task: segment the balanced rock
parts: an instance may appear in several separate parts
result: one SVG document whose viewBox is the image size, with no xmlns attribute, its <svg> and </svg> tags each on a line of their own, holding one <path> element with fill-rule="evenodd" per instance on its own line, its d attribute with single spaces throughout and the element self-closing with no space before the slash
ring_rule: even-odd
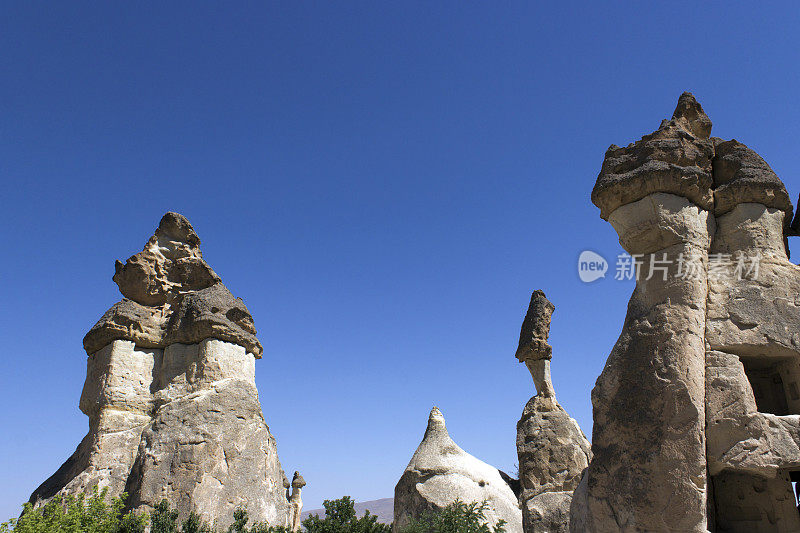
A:
<svg viewBox="0 0 800 533">
<path fill-rule="evenodd" d="M 620 243 L 636 260 L 636 286 L 630 300 L 623 329 L 592 392 L 594 419 L 591 462 L 573 497 L 570 525 L 573 532 L 733 532 L 800 531 L 800 516 L 791 486 L 800 468 L 800 341 L 800 267 L 789 262 L 785 242 L 793 210 L 784 186 L 761 157 L 741 143 L 710 138 L 710 122 L 692 96 L 683 93 L 672 121 L 665 121 L 656 132 L 627 147 L 609 149 L 591 198 L 619 235 Z"/>
<path fill-rule="evenodd" d="M 33 493 L 31 502 L 38 503 L 59 494 L 77 494 L 94 488 L 108 488 L 111 497 L 128 492 L 128 508 L 147 511 L 165 499 L 185 517 L 192 510 L 205 520 L 223 527 L 232 521 L 235 508 L 247 508 L 251 519 L 288 527 L 290 504 L 282 486 L 285 476 L 277 456 L 276 443 L 263 418 L 255 382 L 255 361 L 263 353 L 250 313 L 240 299 L 233 297 L 215 272 L 204 261 L 199 248 L 200 240 L 189 222 L 178 213 L 166 213 L 143 251 L 131 257 L 126 263 L 117 262 L 114 280 L 125 298 L 113 306 L 87 334 L 83 342 L 88 355 L 87 376 L 79 406 L 89 418 L 89 431 L 72 456 Z"/>
<path fill-rule="evenodd" d="M 591 457 L 590 445 L 577 423 L 557 402 L 550 374 L 550 361 L 552 357 L 552 348 L 546 342 L 549 335 L 551 317 L 555 308 L 542 291 L 537 290 L 533 293 L 527 313 L 522 326 L 517 358 L 528 366 L 534 379 L 537 394 L 529 400 L 517 425 L 517 445 L 521 490 L 520 499 L 525 533 L 563 533 L 569 531 L 570 518 L 569 513 L 573 492 L 580 482 L 581 476 Z"/>
<path fill-rule="evenodd" d="M 427 429 L 421 442 L 395 488 L 394 507 L 394 530 L 398 531 L 409 524 L 411 520 L 430 512 L 440 510 L 457 500 L 467 503 L 486 501 L 488 507 L 486 514 L 488 525 L 495 526 L 501 518 L 506 522 L 505 529 L 508 533 L 522 533 L 522 518 L 517 496 L 508 482 L 508 476 L 464 451 L 449 437 L 443 415 L 435 406 L 430 413 Z"/>
</svg>

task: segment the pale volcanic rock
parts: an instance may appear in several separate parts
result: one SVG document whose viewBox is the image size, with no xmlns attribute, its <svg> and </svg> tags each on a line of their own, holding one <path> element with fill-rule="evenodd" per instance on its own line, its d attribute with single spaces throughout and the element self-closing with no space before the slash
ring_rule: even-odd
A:
<svg viewBox="0 0 800 533">
<path fill-rule="evenodd" d="M 680 532 L 723 531 L 737 533 L 800 531 L 800 520 L 791 483 L 800 479 L 800 267 L 789 262 L 785 238 L 793 209 L 783 184 L 762 158 L 740 142 L 711 139 L 711 167 L 706 163 L 710 125 L 698 104 L 684 94 L 672 122 L 665 122 L 657 132 L 624 149 L 610 149 L 591 198 L 618 233 L 623 247 L 631 254 L 641 254 L 639 274 L 622 331 L 592 392 L 594 419 L 591 463 L 573 495 L 569 526 L 574 533 L 631 531 Z M 651 141 L 671 136 L 673 151 L 650 149 Z M 665 186 L 664 164 L 682 175 Z M 627 190 L 613 187 L 628 179 Z"/>
<path fill-rule="evenodd" d="M 559 533 L 569 531 L 570 517 L 570 509 L 573 496 L 573 491 L 565 491 L 561 492 L 544 492 L 528 499 L 523 503 L 524 527 L 525 533 Z"/>
<path fill-rule="evenodd" d="M 709 212 L 713 205 L 712 180 L 713 143 L 709 140 L 710 122 L 692 96 L 684 92 L 671 121 L 663 123 L 659 130 L 625 149 L 609 150 L 591 199 L 618 232 L 620 243 L 629 254 L 645 254 L 640 271 L 621 333 L 592 392 L 594 420 L 592 443 L 593 456 L 585 475 L 585 483 L 575 492 L 572 508 L 576 518 L 569 526 L 574 533 L 625 531 L 661 531 L 706 532 L 705 383 L 705 346 L 704 341 L 708 251 L 715 227 Z M 673 268 L 684 258 L 692 258 L 700 267 L 695 276 L 679 277 Z M 657 261 L 662 261 L 667 271 L 656 271 Z"/>
<path fill-rule="evenodd" d="M 506 521 L 505 530 L 509 533 L 522 533 L 522 516 L 516 494 L 497 469 L 472 456 L 460 448 L 449 436 L 444 418 L 438 408 L 434 407 L 431 412 L 424 437 L 395 488 L 394 507 L 394 530 L 398 531 L 407 525 L 412 518 L 416 518 L 428 512 L 439 510 L 458 500 L 468 503 L 486 501 L 488 505 L 486 514 L 488 525 L 493 526 L 501 519 Z"/>
<path fill-rule="evenodd" d="M 180 512 L 181 521 L 193 510 L 205 520 L 223 528 L 232 521 L 235 509 L 246 508 L 253 521 L 288 527 L 291 508 L 283 484 L 285 477 L 277 455 L 276 442 L 265 423 L 255 384 L 255 362 L 262 352 L 251 315 L 241 300 L 233 296 L 202 258 L 200 241 L 189 222 L 177 213 L 166 213 L 142 252 L 131 257 L 124 265 L 118 261 L 114 278 L 125 298 L 108 310 L 83 340 L 88 356 L 86 378 L 79 408 L 89 417 L 89 432 L 71 458 L 33 493 L 30 500 L 37 504 L 57 494 L 75 494 L 107 486 L 112 497 L 127 491 L 129 508 L 147 512 L 164 499 Z"/>
<path fill-rule="evenodd" d="M 579 484 L 583 471 L 588 465 L 591 455 L 590 445 L 577 423 L 554 399 L 535 395 L 526 405 L 517 426 L 517 445 L 520 468 L 520 480 L 523 491 L 523 500 L 527 499 L 524 491 L 529 491 L 528 498 L 546 492 L 572 492 Z"/>
<path fill-rule="evenodd" d="M 572 493 L 578 485 L 591 457 L 590 444 L 578 425 L 557 402 L 550 375 L 550 361 L 552 357 L 552 348 L 547 343 L 554 306 L 546 297 L 543 291 L 538 290 L 533 292 L 527 313 L 522 325 L 519 344 L 516 355 L 520 362 L 524 362 L 533 376 L 537 394 L 527 403 L 517 424 L 517 447 L 521 490 L 520 499 L 523 515 L 523 526 L 525 533 L 565 533 L 569 531 Z"/>
</svg>

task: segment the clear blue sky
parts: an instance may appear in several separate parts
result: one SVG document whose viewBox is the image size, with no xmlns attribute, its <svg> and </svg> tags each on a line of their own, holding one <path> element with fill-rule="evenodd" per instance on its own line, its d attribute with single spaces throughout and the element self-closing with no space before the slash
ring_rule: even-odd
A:
<svg viewBox="0 0 800 533">
<path fill-rule="evenodd" d="M 186 214 L 203 240 L 204 257 L 251 310 L 266 351 L 256 370 L 261 401 L 285 470 L 304 473 L 306 509 L 347 493 L 359 501 L 389 496 L 423 433 L 430 406 L 441 406 L 453 438 L 470 453 L 504 470 L 515 469 L 515 423 L 534 388 L 529 375 L 513 356 L 531 290 L 542 288 L 556 305 L 552 333 L 554 382 L 561 404 L 591 433 L 590 391 L 620 330 L 632 284 L 607 278 L 586 286 L 577 279 L 576 256 L 587 248 L 613 258 L 620 250 L 615 233 L 588 199 L 608 144 L 626 144 L 653 130 L 671 113 L 681 91 L 692 90 L 715 123 L 714 134 L 744 142 L 761 153 L 785 182 L 793 199 L 798 195 L 800 20 L 797 4 L 669 3 L 400 2 L 162 3 L 4 3 L 0 19 L 0 209 L 2 370 L 0 379 L 0 519 L 17 514 L 19 504 L 72 453 L 88 426 L 77 405 L 86 370 L 81 337 L 120 295 L 111 280 L 114 262 L 140 250 L 166 210 Z"/>
</svg>

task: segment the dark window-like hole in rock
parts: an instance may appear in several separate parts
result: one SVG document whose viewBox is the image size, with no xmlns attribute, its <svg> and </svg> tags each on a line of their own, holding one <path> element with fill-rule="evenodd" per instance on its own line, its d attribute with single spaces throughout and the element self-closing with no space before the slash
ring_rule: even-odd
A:
<svg viewBox="0 0 800 533">
<path fill-rule="evenodd" d="M 781 416 L 790 414 L 787 397 L 787 391 L 784 385 L 784 378 L 781 366 L 783 362 L 766 359 L 746 359 L 742 359 L 746 375 L 752 388 L 758 411 L 764 413 L 768 413 Z M 794 388 L 795 394 L 797 386 L 795 382 L 791 382 L 789 393 Z"/>
</svg>

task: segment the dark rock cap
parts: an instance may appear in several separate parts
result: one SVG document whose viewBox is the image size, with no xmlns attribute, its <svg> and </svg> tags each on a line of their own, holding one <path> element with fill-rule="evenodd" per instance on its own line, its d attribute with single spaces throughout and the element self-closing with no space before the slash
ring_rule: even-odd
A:
<svg viewBox="0 0 800 533">
<path fill-rule="evenodd" d="M 782 210 L 786 213 L 785 219 L 787 227 L 792 218 L 793 207 L 784 185 L 768 164 L 754 151 L 736 140 L 725 141 L 715 138 L 715 157 L 713 161 L 714 211 L 717 216 L 732 210 L 738 204 L 751 202 Z"/>
<path fill-rule="evenodd" d="M 685 197 L 698 206 L 717 215 L 725 214 L 741 203 L 754 202 L 785 211 L 787 229 L 791 220 L 793 208 L 783 183 L 761 157 L 743 144 L 735 140 L 727 141 L 710 137 L 712 123 L 692 94 L 685 91 L 680 97 L 671 120 L 662 122 L 658 130 L 625 147 L 611 146 L 607 151 L 592 194 L 592 202 L 601 209 L 601 218 L 606 219 L 619 207 L 639 200 L 653 193 L 660 192 Z"/>
<path fill-rule="evenodd" d="M 199 248 L 200 240 L 189 221 L 179 213 L 169 212 L 162 217 L 158 227 L 141 252 L 131 256 L 124 264 L 117 260 L 113 278 L 125 298 L 110 308 L 84 338 L 84 347 L 89 355 L 116 339 L 130 340 L 143 347 L 160 348 L 173 343 L 195 344 L 209 337 L 241 345 L 260 359 L 263 349 L 257 338 L 252 316 L 242 300 L 234 297 L 204 260 Z"/>
<path fill-rule="evenodd" d="M 706 114 L 691 92 L 684 92 L 680 96 L 675 110 L 671 119 L 678 124 L 684 129 L 700 139 L 709 139 L 713 123 Z"/>
<path fill-rule="evenodd" d="M 549 335 L 552 314 L 556 307 L 547 299 L 544 292 L 536 289 L 532 294 L 528 310 L 522 325 L 516 357 L 521 362 L 543 359 L 550 359 L 552 355 L 552 348 L 547 342 Z"/>
<path fill-rule="evenodd" d="M 299 473 L 298 471 L 295 471 L 294 474 L 292 481 L 292 487 L 295 488 L 300 488 L 305 487 L 306 483 L 303 477 Z"/>
<path fill-rule="evenodd" d="M 592 202 L 601 209 L 601 217 L 607 220 L 609 215 L 620 206 L 637 201 L 655 192 L 669 193 L 688 198 L 700 207 L 710 210 L 713 206 L 712 181 L 712 161 L 714 154 L 713 144 L 709 139 L 712 124 L 692 94 L 687 92 L 682 94 L 671 120 L 662 122 L 658 130 L 625 147 L 611 146 L 606 152 L 603 164 L 592 193 Z"/>
<path fill-rule="evenodd" d="M 199 246 L 201 242 L 193 227 L 183 215 L 173 212 L 166 212 L 163 216 L 155 233 L 157 237 L 164 237 L 170 240 L 189 244 L 194 247 Z"/>
</svg>

